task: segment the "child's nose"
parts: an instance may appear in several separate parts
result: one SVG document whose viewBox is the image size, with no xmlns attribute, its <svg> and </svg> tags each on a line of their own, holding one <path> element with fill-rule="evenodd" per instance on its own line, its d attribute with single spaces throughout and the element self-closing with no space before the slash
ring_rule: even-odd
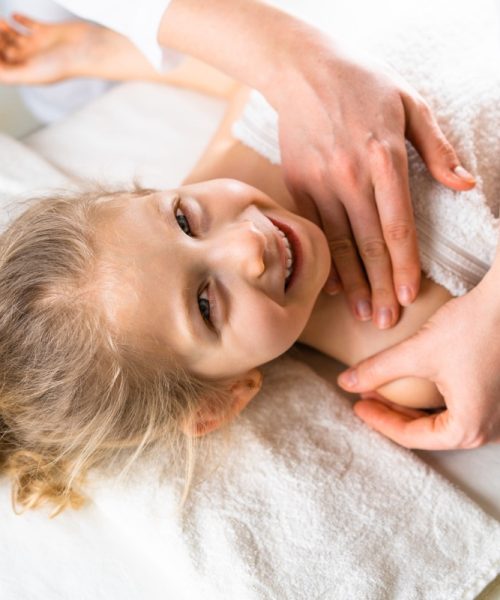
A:
<svg viewBox="0 0 500 600">
<path fill-rule="evenodd" d="M 245 220 L 232 225 L 214 240 L 214 244 L 212 248 L 212 259 L 216 261 L 219 268 L 228 269 L 233 273 L 238 273 L 249 280 L 257 280 L 263 275 L 266 269 L 266 236 L 251 220 Z"/>
</svg>

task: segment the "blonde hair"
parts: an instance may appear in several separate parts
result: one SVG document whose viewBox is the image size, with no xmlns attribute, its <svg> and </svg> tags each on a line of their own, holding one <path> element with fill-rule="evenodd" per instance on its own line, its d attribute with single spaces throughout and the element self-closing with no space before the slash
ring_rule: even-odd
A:
<svg viewBox="0 0 500 600">
<path fill-rule="evenodd" d="M 11 476 L 13 510 L 20 512 L 49 502 L 55 505 L 52 517 L 67 507 L 78 508 L 84 504 L 83 484 L 90 468 L 105 463 L 126 449 L 133 450 L 126 468 L 146 449 L 155 444 L 172 451 L 174 459 L 184 452 L 185 486 L 181 505 L 187 496 L 192 477 L 196 453 L 196 439 L 184 435 L 178 424 L 195 414 L 202 400 L 218 403 L 221 408 L 226 401 L 219 386 L 202 381 L 136 348 L 114 330 L 105 318 L 103 310 L 90 291 L 98 259 L 96 248 L 96 229 L 108 199 L 127 193 L 141 195 L 152 191 L 136 189 L 131 192 L 113 192 L 93 191 L 72 197 L 64 194 L 38 199 L 0 235 L 0 471 Z"/>
</svg>

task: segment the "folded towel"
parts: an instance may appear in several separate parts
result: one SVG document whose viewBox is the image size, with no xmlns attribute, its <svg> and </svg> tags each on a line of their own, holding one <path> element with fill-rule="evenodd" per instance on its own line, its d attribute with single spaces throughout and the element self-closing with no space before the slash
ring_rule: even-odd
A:
<svg viewBox="0 0 500 600">
<path fill-rule="evenodd" d="M 409 2 L 399 3 L 389 0 L 369 4 L 362 0 L 354 1 L 348 7 L 322 8 L 313 3 L 304 12 L 312 22 L 317 21 L 323 29 L 341 37 L 344 30 L 355 36 L 357 44 L 389 63 L 428 100 L 447 138 L 454 146 L 462 162 L 477 178 L 477 186 L 470 192 L 454 192 L 438 183 L 431 177 L 412 145 L 407 145 L 410 169 L 410 185 L 418 233 L 422 266 L 428 276 L 445 287 L 454 295 L 460 295 L 471 289 L 484 275 L 493 261 L 499 233 L 500 181 L 500 126 L 500 30 L 495 1 L 466 2 L 414 0 L 414 11 L 408 9 Z M 243 115 L 233 126 L 234 136 L 273 162 L 280 163 L 277 114 L 259 93 L 253 92 Z"/>
</svg>

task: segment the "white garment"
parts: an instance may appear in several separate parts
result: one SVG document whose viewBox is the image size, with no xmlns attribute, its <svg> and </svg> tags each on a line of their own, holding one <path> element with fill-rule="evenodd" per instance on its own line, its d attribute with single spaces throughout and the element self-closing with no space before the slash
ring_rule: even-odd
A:
<svg viewBox="0 0 500 600">
<path fill-rule="evenodd" d="M 500 58 L 500 31 L 495 0 L 479 0 L 476 6 L 467 1 L 442 0 L 439 4 L 431 0 L 424 0 L 410 4 L 392 0 L 382 0 L 370 4 L 362 0 L 318 6 L 311 0 L 308 19 L 339 38 L 349 33 L 355 46 L 362 46 L 394 67 L 431 105 L 441 127 L 466 168 L 477 177 L 477 186 L 470 192 L 454 192 L 433 180 L 413 147 L 408 144 L 411 190 L 423 269 L 430 278 L 447 288 L 454 295 L 461 295 L 478 283 L 493 261 L 498 241 L 500 197 Z M 260 94 L 254 91 L 242 117 L 233 125 L 233 135 L 238 139 L 274 163 L 281 162 L 278 135 L 278 115 Z"/>
<path fill-rule="evenodd" d="M 169 4 L 169 0 L 142 0 L 138 2 L 134 1 L 112 0 L 56 0 L 59 4 L 82 18 L 93 21 L 118 32 L 130 39 L 157 70 L 167 70 L 176 66 L 182 58 L 181 54 L 173 50 L 160 46 L 157 41 L 157 35 L 162 16 Z"/>
</svg>

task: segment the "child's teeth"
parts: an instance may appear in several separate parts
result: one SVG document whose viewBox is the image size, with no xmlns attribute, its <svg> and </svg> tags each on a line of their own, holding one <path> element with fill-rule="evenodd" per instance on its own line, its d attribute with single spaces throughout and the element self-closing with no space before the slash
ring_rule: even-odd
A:
<svg viewBox="0 0 500 600">
<path fill-rule="evenodd" d="M 288 279 L 292 273 L 293 269 L 293 255 L 290 243 L 286 235 L 282 230 L 275 226 L 275 228 L 280 234 L 284 241 L 285 250 L 287 259 L 286 260 L 286 279 Z"/>
</svg>

